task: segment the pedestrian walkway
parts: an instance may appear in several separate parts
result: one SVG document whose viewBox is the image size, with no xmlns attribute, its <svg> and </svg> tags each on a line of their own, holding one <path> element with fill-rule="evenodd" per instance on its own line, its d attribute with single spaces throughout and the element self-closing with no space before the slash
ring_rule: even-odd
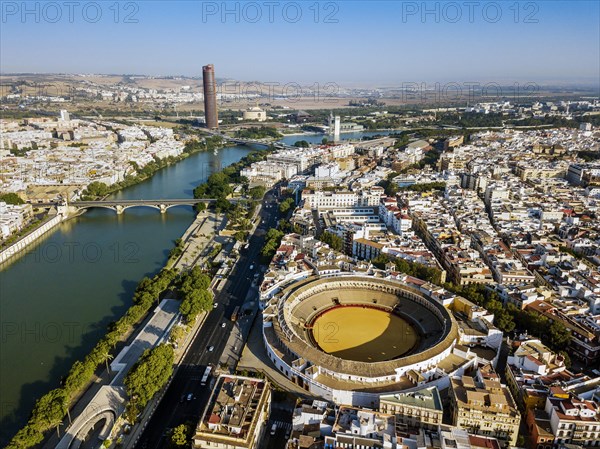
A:
<svg viewBox="0 0 600 449">
<path fill-rule="evenodd" d="M 112 424 L 109 426 L 105 425 L 109 434 L 114 423 L 125 410 L 126 396 L 124 385 L 125 376 L 136 362 L 144 351 L 159 344 L 165 339 L 174 323 L 178 314 L 179 302 L 171 299 L 164 299 L 154 312 L 153 316 L 136 336 L 133 342 L 124 348 L 111 364 L 111 370 L 117 373 L 111 380 L 109 385 L 102 386 L 68 428 L 63 437 L 57 445 L 56 449 L 66 449 L 79 446 L 93 425 L 108 417 L 107 423 Z"/>
<path fill-rule="evenodd" d="M 175 261 L 172 267 L 180 270 L 190 268 L 198 264 L 205 254 L 207 248 L 211 242 L 215 240 L 220 230 L 224 229 L 226 221 L 226 217 L 222 214 L 218 215 L 206 212 L 201 212 L 196 218 L 194 222 L 190 225 L 181 238 L 183 243 L 183 252 Z"/>
</svg>

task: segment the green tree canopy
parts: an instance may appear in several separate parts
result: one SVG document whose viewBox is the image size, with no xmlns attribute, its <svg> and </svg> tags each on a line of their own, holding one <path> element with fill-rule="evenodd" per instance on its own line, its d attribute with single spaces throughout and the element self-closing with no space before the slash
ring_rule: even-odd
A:
<svg viewBox="0 0 600 449">
<path fill-rule="evenodd" d="M 213 305 L 213 299 L 212 295 L 208 289 L 210 285 L 210 278 L 202 272 L 198 266 L 196 266 L 180 276 L 179 285 L 179 290 L 182 296 L 182 300 L 179 309 L 186 322 L 190 322 L 194 321 L 198 314 L 202 312 L 211 310 Z"/>
<path fill-rule="evenodd" d="M 289 197 L 282 201 L 279 206 L 279 209 L 282 214 L 286 213 L 294 206 L 295 202 L 293 198 Z"/>
<path fill-rule="evenodd" d="M 24 204 L 24 202 L 18 194 L 10 192 L 12 193 L 4 193 L 0 194 L 0 202 L 4 202 L 7 204 L 15 205 L 19 205 Z"/>
<path fill-rule="evenodd" d="M 248 195 L 249 193 L 250 197 L 256 200 L 263 198 L 264 195 L 267 189 L 263 186 L 256 186 L 254 187 L 253 187 L 248 190 Z"/>
<path fill-rule="evenodd" d="M 267 262 L 272 259 L 279 246 L 284 233 L 277 229 L 271 228 L 267 233 L 265 237 L 265 244 L 261 250 L 261 254 L 263 261 Z"/>
<path fill-rule="evenodd" d="M 35 405 L 32 414 L 31 422 L 38 426 L 36 430 L 42 432 L 60 425 L 66 414 L 68 403 L 68 399 L 65 392 L 61 387 L 56 389 L 52 390 L 40 398 Z"/>
<path fill-rule="evenodd" d="M 88 185 L 84 192 L 84 196 L 101 197 L 105 196 L 109 193 L 109 189 L 107 185 L 102 182 L 94 181 Z"/>
<path fill-rule="evenodd" d="M 17 433 L 12 439 L 10 443 L 6 447 L 6 449 L 23 449 L 32 447 L 40 443 L 43 439 L 43 434 L 28 423 L 27 425 L 20 429 Z"/>
<path fill-rule="evenodd" d="M 557 321 L 553 321 L 548 330 L 548 341 L 551 348 L 556 351 L 564 351 L 569 345 L 571 341 L 572 336 L 569 330 L 565 325 Z"/>
<path fill-rule="evenodd" d="M 191 433 L 192 427 L 186 424 L 181 424 L 174 428 L 171 437 L 171 443 L 172 447 L 183 447 L 187 446 L 190 442 Z"/>
<path fill-rule="evenodd" d="M 239 138 L 252 139 L 275 138 L 279 138 L 284 137 L 273 127 L 264 126 L 260 127 L 249 127 L 235 132 L 235 136 Z"/>
<path fill-rule="evenodd" d="M 333 249 L 337 251 L 342 251 L 343 247 L 343 241 L 340 237 L 335 234 L 325 231 L 320 235 L 319 240 L 329 245 Z"/>
<path fill-rule="evenodd" d="M 145 407 L 148 402 L 166 383 L 173 372 L 174 352 L 172 346 L 165 343 L 145 351 L 137 362 L 128 373 L 124 381 L 126 389 L 131 401 L 141 408 Z"/>
</svg>

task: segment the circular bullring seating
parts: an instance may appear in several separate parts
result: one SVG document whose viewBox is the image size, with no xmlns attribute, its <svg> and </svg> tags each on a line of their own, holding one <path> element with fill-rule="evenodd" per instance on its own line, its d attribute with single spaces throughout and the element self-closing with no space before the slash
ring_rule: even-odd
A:
<svg viewBox="0 0 600 449">
<path fill-rule="evenodd" d="M 375 377 L 395 375 L 400 367 L 433 361 L 437 355 L 450 349 L 456 338 L 458 331 L 453 317 L 440 303 L 397 281 L 367 276 L 337 276 L 333 277 L 312 277 L 294 284 L 283 290 L 279 296 L 278 311 L 273 327 L 280 342 L 295 355 L 332 372 L 350 374 L 354 376 Z"/>
</svg>

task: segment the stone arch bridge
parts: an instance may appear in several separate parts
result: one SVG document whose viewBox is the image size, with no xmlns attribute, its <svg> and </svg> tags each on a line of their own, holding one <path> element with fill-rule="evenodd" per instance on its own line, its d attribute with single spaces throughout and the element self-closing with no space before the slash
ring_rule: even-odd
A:
<svg viewBox="0 0 600 449">
<path fill-rule="evenodd" d="M 129 200 L 109 200 L 87 201 L 74 201 L 66 204 L 70 213 L 76 213 L 83 209 L 98 208 L 104 208 L 114 210 L 117 214 L 121 214 L 127 209 L 135 207 L 149 207 L 157 209 L 164 214 L 169 208 L 179 206 L 193 206 L 200 203 L 206 203 L 204 204 L 214 203 L 217 199 L 198 199 L 190 198 L 188 199 L 171 199 Z M 53 201 L 52 203 L 33 203 L 33 207 L 52 207 L 62 205 Z M 233 199 L 228 201 L 234 202 L 237 200 Z"/>
</svg>

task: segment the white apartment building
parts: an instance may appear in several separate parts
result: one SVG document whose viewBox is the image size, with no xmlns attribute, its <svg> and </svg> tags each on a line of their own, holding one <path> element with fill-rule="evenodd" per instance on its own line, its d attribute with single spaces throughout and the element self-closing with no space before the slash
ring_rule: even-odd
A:
<svg viewBox="0 0 600 449">
<path fill-rule="evenodd" d="M 371 206 L 378 206 L 381 198 L 384 194 L 384 188 L 377 186 L 373 186 L 368 189 L 356 192 L 352 191 L 319 191 L 307 190 L 303 191 L 302 196 L 305 202 L 305 208 L 317 209 L 326 208 L 333 208 Z"/>
<path fill-rule="evenodd" d="M 582 400 L 572 397 L 567 394 L 557 394 L 546 399 L 545 411 L 549 414 L 551 428 L 555 438 L 554 442 L 556 445 L 569 444 L 573 444 L 580 445 L 586 448 L 591 448 L 600 447 L 600 421 L 599 406 L 594 401 Z"/>
<path fill-rule="evenodd" d="M 298 170 L 296 165 L 292 164 L 284 164 L 272 161 L 261 161 L 252 164 L 250 167 L 245 168 L 240 171 L 240 175 L 248 178 L 251 183 L 261 183 L 267 186 L 271 186 L 282 179 L 288 179 L 296 175 Z"/>
<path fill-rule="evenodd" d="M 323 159 L 324 154 L 324 150 L 316 149 L 310 149 L 284 150 L 267 156 L 267 161 L 277 163 L 284 166 L 296 166 L 296 173 L 302 173 L 309 169 L 314 164 Z"/>
<path fill-rule="evenodd" d="M 0 201 L 0 238 L 7 238 L 13 233 L 19 231 L 28 221 L 32 214 L 32 207 L 30 204 L 16 205 L 10 205 Z"/>
</svg>

